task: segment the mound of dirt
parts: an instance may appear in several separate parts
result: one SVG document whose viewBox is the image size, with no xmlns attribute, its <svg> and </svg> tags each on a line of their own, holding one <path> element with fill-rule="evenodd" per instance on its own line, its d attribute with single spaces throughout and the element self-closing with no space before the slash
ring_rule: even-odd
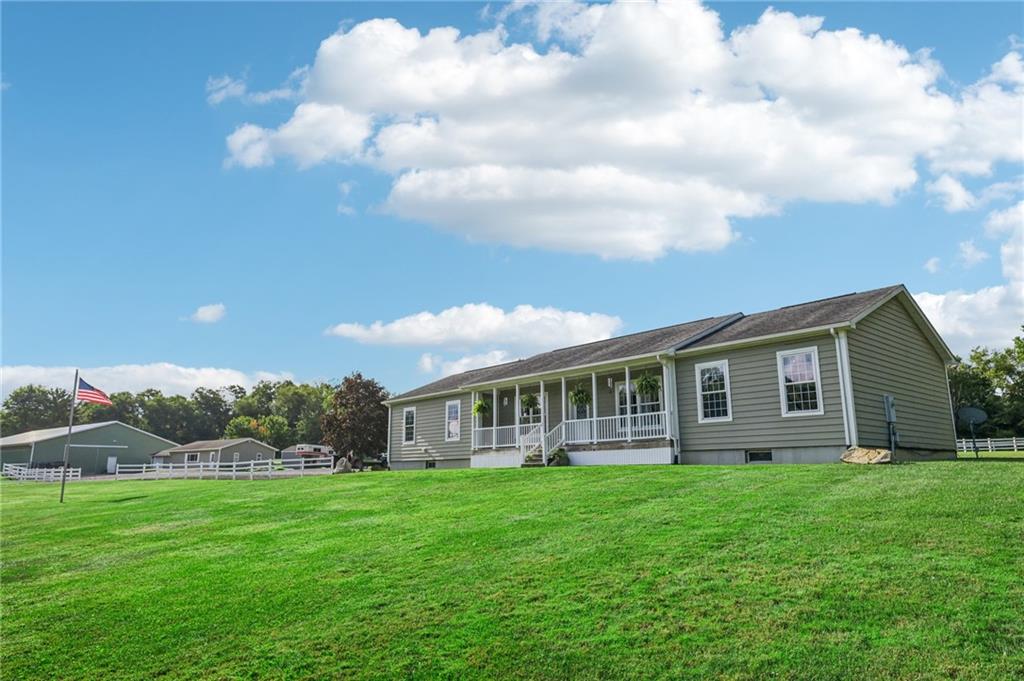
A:
<svg viewBox="0 0 1024 681">
<path fill-rule="evenodd" d="M 841 460 L 846 463 L 865 464 L 879 464 L 892 462 L 892 452 L 887 449 L 879 449 L 859 447 L 851 447 L 842 455 Z"/>
</svg>

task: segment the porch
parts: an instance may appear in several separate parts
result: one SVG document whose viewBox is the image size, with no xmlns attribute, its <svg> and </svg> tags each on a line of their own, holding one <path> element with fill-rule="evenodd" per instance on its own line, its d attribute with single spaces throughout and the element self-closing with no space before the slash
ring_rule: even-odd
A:
<svg viewBox="0 0 1024 681">
<path fill-rule="evenodd" d="M 536 381 L 481 387 L 473 391 L 472 446 L 474 454 L 502 454 L 495 461 L 528 460 L 531 456 L 545 463 L 552 451 L 565 446 L 566 450 L 593 449 L 608 443 L 628 443 L 647 440 L 662 440 L 661 447 L 668 446 L 674 436 L 671 401 L 674 396 L 665 394 L 664 386 L 674 384 L 670 377 L 673 367 L 670 362 L 648 363 L 607 368 L 582 374 L 577 372 Z"/>
</svg>

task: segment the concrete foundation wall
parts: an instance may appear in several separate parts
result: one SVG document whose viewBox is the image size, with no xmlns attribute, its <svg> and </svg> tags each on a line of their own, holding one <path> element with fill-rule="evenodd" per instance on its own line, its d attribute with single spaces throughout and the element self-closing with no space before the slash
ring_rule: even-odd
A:
<svg viewBox="0 0 1024 681">
<path fill-rule="evenodd" d="M 772 463 L 836 463 L 840 461 L 842 455 L 846 448 L 842 446 L 824 446 L 818 447 L 772 448 L 757 451 L 772 451 Z M 724 465 L 746 464 L 746 450 L 713 450 L 711 451 L 685 451 L 680 454 L 680 462 L 685 464 Z"/>
</svg>

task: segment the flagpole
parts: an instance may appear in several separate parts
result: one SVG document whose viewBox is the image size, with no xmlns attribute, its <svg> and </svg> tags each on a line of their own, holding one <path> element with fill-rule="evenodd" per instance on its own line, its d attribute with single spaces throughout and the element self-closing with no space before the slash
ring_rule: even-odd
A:
<svg viewBox="0 0 1024 681">
<path fill-rule="evenodd" d="M 69 462 L 69 456 L 71 445 L 71 439 L 75 406 L 77 397 L 77 391 L 79 383 L 79 372 L 76 368 L 73 388 L 69 418 L 69 422 L 66 445 L 65 447 L 61 479 L 60 503 L 63 503 L 64 497 L 67 470 Z"/>
</svg>

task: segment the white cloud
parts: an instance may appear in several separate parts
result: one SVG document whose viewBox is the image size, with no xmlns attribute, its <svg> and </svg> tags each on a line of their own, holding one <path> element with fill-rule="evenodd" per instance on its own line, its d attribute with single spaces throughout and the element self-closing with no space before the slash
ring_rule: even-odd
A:
<svg viewBox="0 0 1024 681">
<path fill-rule="evenodd" d="M 274 101 L 295 99 L 300 96 L 305 85 L 306 68 L 301 68 L 292 72 L 284 84 L 276 88 L 264 91 L 249 91 L 246 76 L 236 78 L 226 75 L 208 77 L 206 84 L 207 101 L 212 106 L 216 106 L 229 99 L 237 99 L 249 104 L 266 104 Z"/>
<path fill-rule="evenodd" d="M 347 201 L 350 194 L 354 186 L 354 182 L 346 181 L 338 184 L 338 188 L 340 197 L 339 202 L 336 208 L 338 214 L 350 216 L 355 214 L 355 210 Z"/>
<path fill-rule="evenodd" d="M 976 198 L 960 181 L 947 174 L 943 174 L 936 180 L 927 184 L 926 188 L 928 192 L 937 195 L 941 201 L 945 210 L 949 212 L 957 212 L 971 209 L 975 206 Z"/>
<path fill-rule="evenodd" d="M 622 327 L 622 321 L 617 317 L 599 313 L 584 313 L 548 307 L 518 306 L 509 311 L 484 303 L 447 308 L 437 314 L 425 311 L 386 323 L 378 321 L 368 325 L 356 323 L 341 323 L 326 329 L 327 334 L 351 339 L 364 344 L 444 347 L 452 349 L 468 349 L 495 345 L 532 351 L 582 343 L 609 338 Z M 427 363 L 421 357 L 421 368 L 435 365 Z"/>
<path fill-rule="evenodd" d="M 965 267 L 970 268 L 984 261 L 990 257 L 988 253 L 978 248 L 975 244 L 973 240 L 967 240 L 959 243 L 958 249 L 959 251 L 958 256 L 960 260 Z"/>
<path fill-rule="evenodd" d="M 194 322 L 201 323 L 215 323 L 223 319 L 226 313 L 226 306 L 220 303 L 206 305 L 200 306 L 190 315 L 189 319 Z"/>
<path fill-rule="evenodd" d="M 943 293 L 924 292 L 915 294 L 915 298 L 954 351 L 964 357 L 974 346 L 983 345 L 995 348 L 1006 347 L 1014 336 L 1019 334 L 1021 325 L 1024 321 L 1024 216 L 1024 202 L 1011 208 L 990 213 L 986 222 L 989 235 L 1007 237 L 1000 249 L 1001 269 L 1004 283 L 972 291 L 956 290 Z"/>
<path fill-rule="evenodd" d="M 237 384 L 249 388 L 261 380 L 278 380 L 293 379 L 292 374 L 261 371 L 247 372 L 226 368 L 202 367 L 186 367 L 164 362 L 158 363 L 105 366 L 80 369 L 81 376 L 91 384 L 109 394 L 120 391 L 138 392 L 150 388 L 156 388 L 167 394 L 189 394 L 198 387 L 218 388 Z M 1 367 L 0 391 L 4 399 L 15 388 L 29 384 L 38 384 L 50 387 L 70 388 L 75 371 L 74 367 L 15 365 Z"/>
<path fill-rule="evenodd" d="M 940 266 L 941 262 L 939 257 L 931 257 L 923 265 L 924 269 L 930 273 L 935 274 L 940 270 Z"/>
<path fill-rule="evenodd" d="M 822 19 L 769 9 L 756 21 L 725 36 L 717 13 L 696 3 L 682 2 L 625 2 L 592 6 L 574 3 L 514 3 L 498 12 L 499 20 L 524 22 L 535 30 L 536 44 L 511 42 L 503 26 L 466 35 L 446 26 L 422 33 L 391 19 L 373 19 L 343 29 L 323 40 L 305 78 L 300 102 L 289 120 L 274 128 L 242 124 L 227 139 L 229 165 L 258 168 L 287 157 L 302 167 L 328 162 L 367 165 L 392 175 L 392 188 L 382 207 L 403 217 L 428 222 L 471 239 L 620 258 L 651 259 L 673 250 L 718 250 L 735 240 L 734 219 L 776 213 L 792 201 L 890 202 L 916 184 L 921 159 L 939 177 L 929 186 L 951 210 L 979 204 L 957 176 L 990 173 L 996 163 L 1024 160 L 1020 131 L 1021 55 L 1011 51 L 975 84 L 942 92 L 942 67 L 926 52 L 913 53 L 897 43 L 850 28 L 825 31 Z"/>
<path fill-rule="evenodd" d="M 487 352 L 467 355 L 453 359 L 446 359 L 440 355 L 425 353 L 421 356 L 418 362 L 418 367 L 422 373 L 437 374 L 443 377 L 459 373 L 473 369 L 491 366 L 511 361 L 513 357 L 510 353 L 504 350 L 492 350 Z"/>
</svg>

